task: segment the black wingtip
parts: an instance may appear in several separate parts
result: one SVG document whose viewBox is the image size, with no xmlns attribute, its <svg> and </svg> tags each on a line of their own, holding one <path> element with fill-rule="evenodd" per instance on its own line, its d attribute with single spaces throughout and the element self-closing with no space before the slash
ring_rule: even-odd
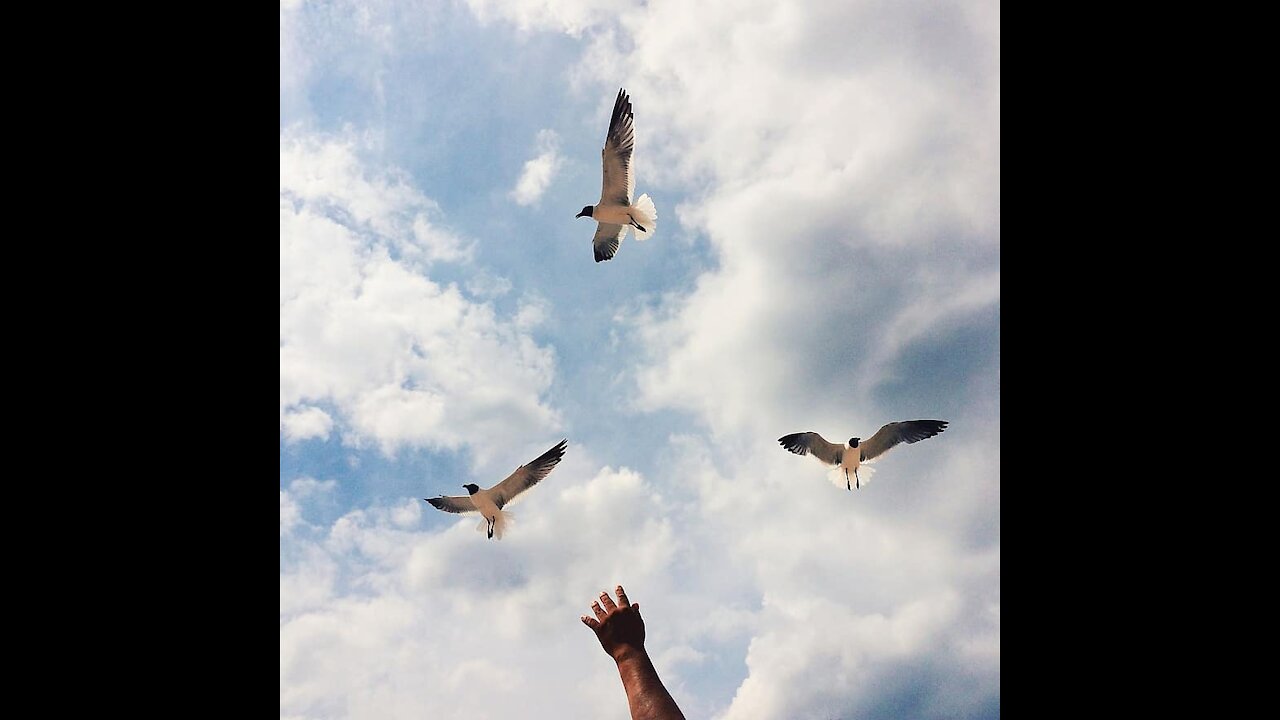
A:
<svg viewBox="0 0 1280 720">
<path fill-rule="evenodd" d="M 782 436 L 778 440 L 779 444 L 785 449 L 793 453 L 802 455 L 806 453 L 806 449 L 799 443 L 799 439 L 805 433 L 794 433 Z"/>
<path fill-rule="evenodd" d="M 553 461 L 557 464 L 563 457 L 567 444 L 567 438 L 565 438 L 533 461 L 534 463 L 549 461 Z"/>
<path fill-rule="evenodd" d="M 633 114 L 631 104 L 627 95 L 624 89 L 620 89 L 618 95 L 615 99 L 615 104 L 610 117 L 610 127 L 609 136 L 612 136 L 621 121 L 625 118 L 634 118 Z"/>
<path fill-rule="evenodd" d="M 902 423 L 903 435 L 903 440 L 908 443 L 912 443 L 935 436 L 943 432 L 949 426 L 949 421 L 931 420 L 915 420 Z"/>
</svg>

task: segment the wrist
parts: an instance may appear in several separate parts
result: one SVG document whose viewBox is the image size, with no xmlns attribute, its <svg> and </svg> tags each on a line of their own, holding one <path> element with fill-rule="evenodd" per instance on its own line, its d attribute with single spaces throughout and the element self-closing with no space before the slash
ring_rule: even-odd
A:
<svg viewBox="0 0 1280 720">
<path fill-rule="evenodd" d="M 627 645 L 620 648 L 615 651 L 612 656 L 616 663 L 620 665 L 627 662 L 631 662 L 647 658 L 647 653 L 642 646 Z"/>
</svg>

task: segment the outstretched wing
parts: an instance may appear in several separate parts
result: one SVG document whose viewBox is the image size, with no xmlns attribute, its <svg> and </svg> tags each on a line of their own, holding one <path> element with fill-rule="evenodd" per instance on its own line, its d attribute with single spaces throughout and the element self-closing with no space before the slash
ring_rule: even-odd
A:
<svg viewBox="0 0 1280 720">
<path fill-rule="evenodd" d="M 871 461 L 883 455 L 900 443 L 913 443 L 936 435 L 944 431 L 949 423 L 945 421 L 931 420 L 914 420 L 889 423 L 880 428 L 875 434 L 860 443 L 858 449 L 861 453 L 861 461 L 866 462 Z"/>
<path fill-rule="evenodd" d="M 839 465 L 842 461 L 843 445 L 839 445 L 828 442 L 817 433 L 811 432 L 798 433 L 782 436 L 778 441 L 786 449 L 799 455 L 810 455 L 826 465 Z"/>
<path fill-rule="evenodd" d="M 434 498 L 423 498 L 434 507 L 440 510 L 452 513 L 458 513 L 479 512 L 469 496 L 443 496 Z"/>
<path fill-rule="evenodd" d="M 519 467 L 512 474 L 489 490 L 490 496 L 496 505 L 500 509 L 510 502 L 519 494 L 541 481 L 561 461 L 568 439 L 564 439 L 558 444 L 529 463 Z"/>
<path fill-rule="evenodd" d="M 617 251 L 624 236 L 628 226 L 608 223 L 598 223 L 598 227 L 593 240 L 593 246 L 595 261 L 599 262 L 611 259 Z"/>
<path fill-rule="evenodd" d="M 629 97 L 624 89 L 620 89 L 613 110 L 605 144 L 602 150 L 603 180 L 600 204 L 616 204 L 629 206 L 634 189 L 634 179 L 631 169 L 631 162 L 634 145 L 633 114 Z"/>
</svg>

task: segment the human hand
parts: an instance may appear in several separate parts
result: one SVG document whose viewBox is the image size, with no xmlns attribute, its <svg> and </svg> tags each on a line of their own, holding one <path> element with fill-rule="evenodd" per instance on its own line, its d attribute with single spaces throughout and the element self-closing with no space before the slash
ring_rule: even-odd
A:
<svg viewBox="0 0 1280 720">
<path fill-rule="evenodd" d="M 581 616 L 582 622 L 594 631 L 602 647 L 614 660 L 619 662 L 630 653 L 644 653 L 645 630 L 643 620 L 640 615 L 638 603 L 630 603 L 622 587 L 618 584 L 616 591 L 618 600 L 616 604 L 605 591 L 600 594 L 600 599 L 590 605 L 596 617 Z"/>
</svg>

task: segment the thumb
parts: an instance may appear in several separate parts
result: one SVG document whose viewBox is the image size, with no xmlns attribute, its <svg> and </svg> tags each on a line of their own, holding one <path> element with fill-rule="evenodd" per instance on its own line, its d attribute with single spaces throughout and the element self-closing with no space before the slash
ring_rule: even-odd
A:
<svg viewBox="0 0 1280 720">
<path fill-rule="evenodd" d="M 631 603 L 631 607 L 635 610 L 638 615 L 639 613 L 640 609 L 640 605 L 639 602 L 633 602 L 635 603 Z"/>
</svg>

